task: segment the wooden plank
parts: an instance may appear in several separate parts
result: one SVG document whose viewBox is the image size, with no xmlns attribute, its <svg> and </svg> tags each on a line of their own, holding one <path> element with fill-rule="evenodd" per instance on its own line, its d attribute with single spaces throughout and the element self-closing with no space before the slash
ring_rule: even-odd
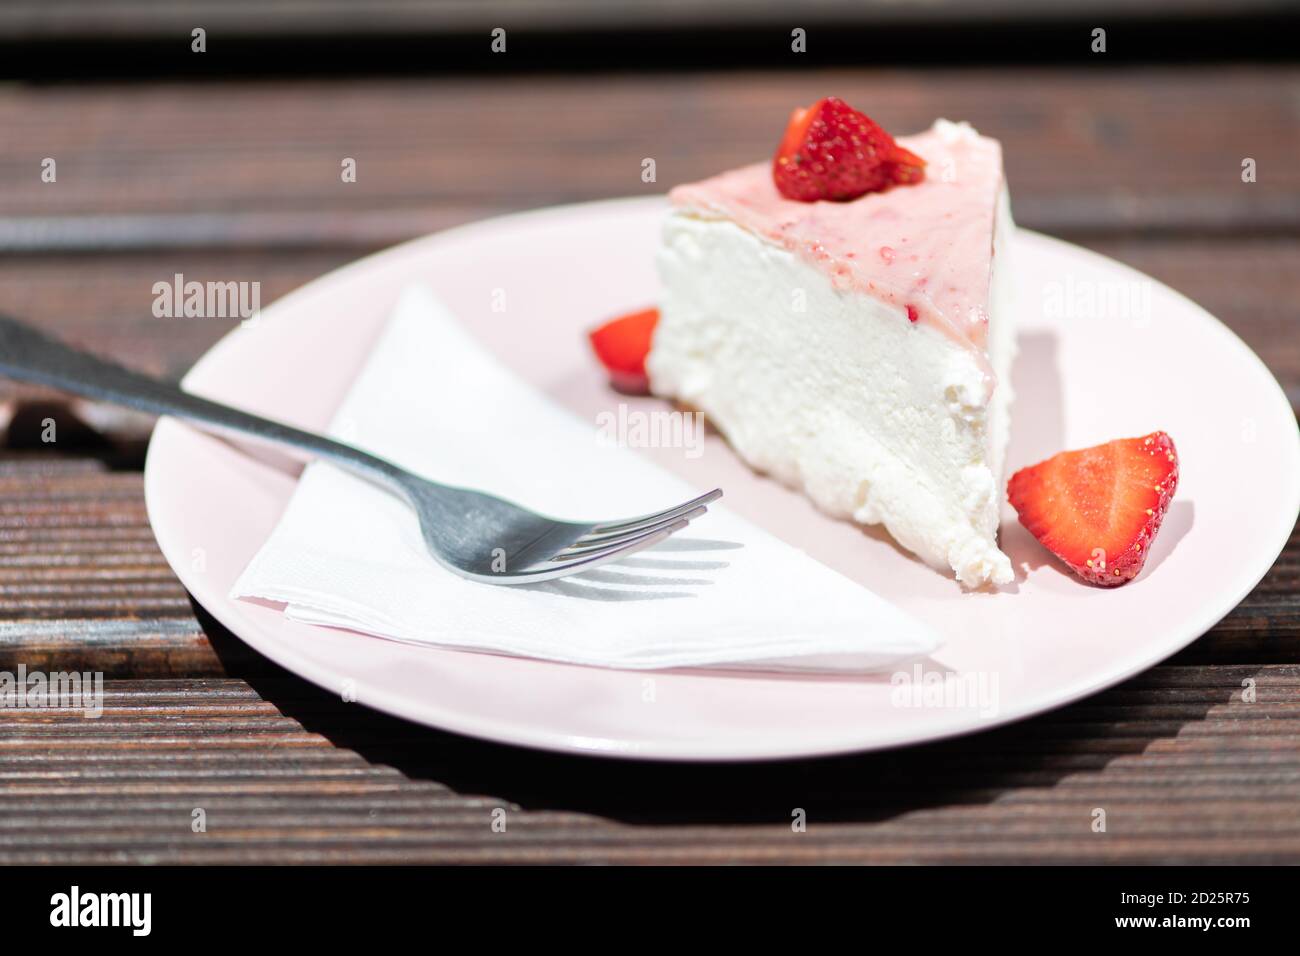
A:
<svg viewBox="0 0 1300 956">
<path fill-rule="evenodd" d="M 98 257 L 66 255 L 0 259 L 0 301 L 5 312 L 24 319 L 75 344 L 107 354 L 148 373 L 174 379 L 182 375 L 206 349 L 239 324 L 240 317 L 160 318 L 153 315 L 154 282 L 173 283 L 176 273 L 188 280 L 258 282 L 263 307 L 308 281 L 355 258 L 353 253 L 332 249 L 306 250 L 270 255 L 255 249 L 215 252 L 192 250 Z"/>
<path fill-rule="evenodd" d="M 211 676 L 277 673 L 277 669 L 248 649 L 192 603 L 153 542 L 142 497 L 142 479 L 138 473 L 107 471 L 99 462 L 42 456 L 0 462 L 0 670 L 13 671 L 19 664 L 51 671 L 101 671 L 111 677 Z M 1300 664 L 1300 535 L 1298 531 L 1266 578 L 1224 621 L 1179 656 L 1179 663 Z"/>
<path fill-rule="evenodd" d="M 768 156 L 792 106 L 833 92 L 866 109 L 891 130 L 926 127 L 937 115 L 967 120 L 1003 141 L 1017 216 L 1023 224 L 1055 233 L 1179 234 L 1205 233 L 1295 234 L 1300 215 L 1300 125 L 1293 121 L 1300 71 L 1290 66 L 1255 67 L 970 70 L 825 70 L 587 77 L 539 76 L 397 80 L 224 82 L 107 87 L 14 85 L 0 90 L 0 248 L 11 252 L 193 245 L 344 244 L 367 248 L 487 213 L 614 196 L 646 194 Z M 357 182 L 341 182 L 343 159 L 357 160 Z M 656 159 L 657 184 L 641 181 L 644 158 Z M 1242 183 L 1241 163 L 1256 160 L 1258 182 Z M 41 181 L 41 162 L 56 159 L 57 182 Z"/>
<path fill-rule="evenodd" d="M 697 766 L 597 762 L 476 743 L 382 716 L 290 678 L 108 681 L 101 717 L 45 710 L 0 709 L 0 863 L 438 862 L 641 863 L 772 862 L 1043 863 L 1300 862 L 1300 666 L 1162 667 L 1082 704 L 1010 728 L 904 751 L 771 765 Z M 1242 703 L 1239 682 L 1246 675 L 1257 680 L 1258 702 Z M 794 833 L 789 822 L 796 807 L 807 813 L 807 832 Z M 190 829 L 195 808 L 206 813 L 206 833 Z M 1097 808 L 1106 811 L 1106 833 L 1091 831 Z M 493 811 L 505 811 L 506 833 L 492 831 Z"/>
<path fill-rule="evenodd" d="M 260 299 L 265 306 L 297 287 L 353 258 L 350 252 L 326 249 L 267 255 L 252 249 L 217 253 L 194 250 L 107 257 L 51 256 L 18 259 L 0 256 L 0 308 L 78 346 L 103 354 L 146 373 L 177 381 L 203 352 L 238 324 L 239 318 L 157 318 L 152 313 L 154 282 L 173 282 L 177 273 L 192 281 L 243 281 L 260 283 Z M 0 379 L 0 434 L 7 433 L 9 446 L 50 451 L 43 438 L 45 420 L 56 421 L 57 448 L 122 452 L 122 464 L 139 466 L 153 418 L 110 406 L 72 400 L 52 392 Z"/>
<path fill-rule="evenodd" d="M 144 508 L 141 475 L 137 472 L 110 472 L 100 462 L 41 455 L 27 460 L 0 459 L 0 662 L 0 670 L 14 671 L 21 664 L 33 669 L 102 671 L 110 674 L 191 675 L 223 673 L 225 666 L 196 618 L 194 607 L 157 548 Z M 258 659 L 239 642 L 221 634 L 214 645 L 234 667 Z"/>
</svg>

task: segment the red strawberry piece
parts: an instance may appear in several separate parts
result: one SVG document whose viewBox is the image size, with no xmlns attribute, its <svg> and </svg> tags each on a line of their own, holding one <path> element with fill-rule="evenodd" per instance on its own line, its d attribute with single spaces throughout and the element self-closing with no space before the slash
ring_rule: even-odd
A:
<svg viewBox="0 0 1300 956">
<path fill-rule="evenodd" d="M 587 333 L 595 353 L 608 372 L 613 386 L 621 391 L 643 395 L 649 391 L 645 363 L 659 316 L 658 309 L 652 308 L 616 318 Z"/>
<path fill-rule="evenodd" d="M 773 178 L 779 192 L 788 199 L 809 202 L 823 199 L 845 201 L 898 184 L 916 183 L 924 178 L 924 161 L 896 143 L 892 136 L 867 116 L 835 97 L 826 97 L 807 108 L 794 110 L 773 162 Z"/>
<path fill-rule="evenodd" d="M 1155 432 L 1144 437 L 1118 440 L 1081 450 L 1063 452 L 1043 462 L 1018 471 L 1008 482 L 1008 499 L 1018 513 L 1021 523 L 1045 546 L 1087 582 L 1105 586 L 1119 585 L 1135 578 L 1141 570 L 1177 487 L 1179 467 L 1174 443 L 1165 432 Z"/>
<path fill-rule="evenodd" d="M 924 174 L 925 161 L 915 154 L 899 145 L 895 144 L 888 161 L 888 171 L 892 182 L 896 184 L 913 184 L 923 180 Z"/>
</svg>

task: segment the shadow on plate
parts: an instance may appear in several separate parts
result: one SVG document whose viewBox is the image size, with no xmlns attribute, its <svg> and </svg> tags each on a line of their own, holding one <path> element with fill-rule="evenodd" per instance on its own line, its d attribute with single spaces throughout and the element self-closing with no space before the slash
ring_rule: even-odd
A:
<svg viewBox="0 0 1300 956">
<path fill-rule="evenodd" d="M 697 597 L 689 590 L 660 590 L 667 587 L 694 588 L 712 585 L 716 581 L 705 573 L 689 573 L 719 571 L 729 567 L 729 562 L 716 560 L 677 559 L 676 555 L 702 551 L 713 552 L 741 548 L 741 543 L 677 536 L 665 540 L 651 548 L 619 561 L 561 579 L 520 586 L 526 589 L 603 602 L 633 602 Z M 640 570 L 654 571 L 650 574 L 636 573 Z"/>
<path fill-rule="evenodd" d="M 1018 337 L 1018 353 L 1013 364 L 1011 376 L 1015 397 L 1011 409 L 1012 428 L 1007 454 L 1007 476 L 1015 470 L 1051 457 L 1064 449 L 1065 417 L 1058 353 L 1059 347 L 1058 337 L 1053 332 L 1025 332 Z"/>
<path fill-rule="evenodd" d="M 1178 544 L 1192 529 L 1195 517 L 1195 506 L 1193 501 L 1180 501 L 1175 499 L 1170 505 L 1141 574 L 1138 580 L 1154 573 Z"/>
</svg>

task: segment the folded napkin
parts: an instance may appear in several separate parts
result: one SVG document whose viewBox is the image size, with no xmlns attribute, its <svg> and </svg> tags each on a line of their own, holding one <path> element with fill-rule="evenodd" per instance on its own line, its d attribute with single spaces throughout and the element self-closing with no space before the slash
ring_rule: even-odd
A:
<svg viewBox="0 0 1300 956">
<path fill-rule="evenodd" d="M 427 555 L 415 517 L 403 501 L 327 463 L 308 465 L 278 525 L 233 588 L 233 597 L 283 602 L 290 618 L 403 641 L 598 666 L 639 669 L 710 666 L 786 670 L 878 670 L 933 652 L 939 643 L 929 629 L 880 598 L 716 504 L 707 515 L 655 548 L 570 578 L 519 587 L 473 584 L 443 569 Z M 466 333 L 441 303 L 420 287 L 405 290 L 385 331 L 333 421 L 330 433 L 434 480 L 482 489 L 556 517 L 577 520 L 613 519 L 668 508 L 709 489 L 693 487 L 627 449 L 597 440 L 596 424 L 582 422 L 506 370 Z"/>
</svg>

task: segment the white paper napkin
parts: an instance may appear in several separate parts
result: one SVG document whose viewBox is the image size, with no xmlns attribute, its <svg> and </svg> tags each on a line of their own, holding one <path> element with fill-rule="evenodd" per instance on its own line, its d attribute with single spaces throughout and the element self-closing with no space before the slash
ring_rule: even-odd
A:
<svg viewBox="0 0 1300 956">
<path fill-rule="evenodd" d="M 426 553 L 415 516 L 399 499 L 328 464 L 309 464 L 275 531 L 239 578 L 232 596 L 284 602 L 287 615 L 302 622 L 347 628 L 390 639 L 598 666 L 638 669 L 705 666 L 811 670 L 879 670 L 931 653 L 940 644 L 932 632 L 896 607 L 716 504 L 706 516 L 654 549 L 570 578 L 520 588 L 471 583 L 439 567 Z M 412 287 L 404 292 L 388 326 L 336 416 L 329 432 L 432 479 L 483 489 L 557 517 L 579 520 L 624 517 L 669 507 L 702 493 L 633 452 L 598 440 L 596 424 L 580 421 L 506 370 L 466 333 L 429 291 Z"/>
</svg>

